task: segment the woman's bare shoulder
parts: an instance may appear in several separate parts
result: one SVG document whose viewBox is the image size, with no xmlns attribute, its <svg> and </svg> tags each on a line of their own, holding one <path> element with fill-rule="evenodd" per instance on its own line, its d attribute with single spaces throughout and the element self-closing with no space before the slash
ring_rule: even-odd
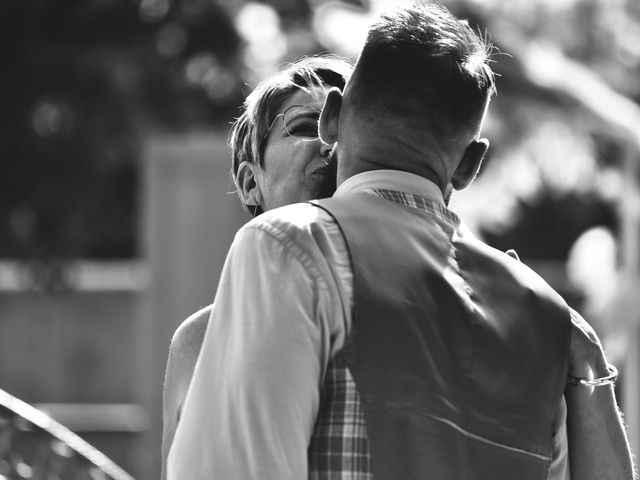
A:
<svg viewBox="0 0 640 480">
<path fill-rule="evenodd" d="M 170 354 L 174 354 L 195 353 L 196 358 L 199 352 L 206 330 L 210 313 L 212 308 L 212 304 L 196 312 L 182 322 L 175 332 L 171 341 Z"/>
<path fill-rule="evenodd" d="M 165 377 L 163 396 L 163 429 L 162 452 L 162 477 L 164 480 L 166 473 L 166 463 L 169 447 L 173 439 L 183 404 L 205 334 L 212 305 L 209 305 L 193 314 L 181 323 L 174 333 L 171 342 Z"/>
<path fill-rule="evenodd" d="M 173 335 L 171 342 L 165 376 L 164 389 L 164 402 L 165 414 L 170 418 L 176 417 L 185 395 L 198 357 L 207 326 L 209 316 L 212 306 L 208 306 L 196 312 L 182 322 Z"/>
</svg>

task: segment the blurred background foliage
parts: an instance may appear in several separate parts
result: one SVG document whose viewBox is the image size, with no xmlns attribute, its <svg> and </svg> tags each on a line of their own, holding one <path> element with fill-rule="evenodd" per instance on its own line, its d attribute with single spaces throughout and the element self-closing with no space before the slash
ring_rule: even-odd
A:
<svg viewBox="0 0 640 480">
<path fill-rule="evenodd" d="M 362 40 L 356 22 L 366 25 L 373 14 L 393 2 L 357 0 L 330 3 L 323 0 L 275 0 L 260 2 L 234 0 L 5 0 L 0 3 L 0 31 L 3 38 L 0 123 L 0 154 L 5 167 L 0 179 L 0 258 L 51 260 L 136 258 L 139 254 L 138 232 L 139 162 L 144 138 L 152 132 L 170 132 L 209 128 L 227 129 L 252 86 L 286 62 L 306 54 L 328 51 L 353 58 Z M 455 206 L 467 214 L 473 227 L 499 248 L 516 248 L 525 258 L 564 259 L 580 234 L 595 225 L 605 225 L 615 236 L 626 140 L 574 96 L 544 85 L 536 76 L 564 75 L 549 58 L 582 68 L 606 88 L 637 103 L 640 98 L 640 5 L 634 0 L 450 0 L 446 6 L 490 34 L 497 49 L 498 92 L 486 128 L 493 147 L 476 186 L 457 200 Z"/>
<path fill-rule="evenodd" d="M 487 127 L 487 135 L 492 141 L 492 152 L 474 191 L 473 199 L 491 199 L 473 207 L 478 228 L 490 243 L 501 249 L 516 248 L 524 258 L 565 260 L 581 234 L 593 227 L 604 226 L 614 235 L 619 235 L 619 209 L 624 194 L 625 157 L 631 149 L 637 160 L 639 146 L 608 117 L 598 113 L 603 109 L 615 109 L 615 104 L 605 105 L 610 99 L 637 102 L 640 98 L 640 84 L 637 80 L 640 66 L 639 35 L 640 10 L 636 2 L 628 1 L 569 0 L 555 1 L 548 0 L 503 2 L 477 0 L 468 4 L 473 16 L 491 32 L 498 50 L 495 69 L 501 76 L 498 81 L 498 93 Z"/>
</svg>

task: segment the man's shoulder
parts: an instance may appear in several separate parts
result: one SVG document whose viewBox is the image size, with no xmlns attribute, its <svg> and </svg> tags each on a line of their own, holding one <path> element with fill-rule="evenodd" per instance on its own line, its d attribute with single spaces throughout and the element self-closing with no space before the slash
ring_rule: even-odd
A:
<svg viewBox="0 0 640 480">
<path fill-rule="evenodd" d="M 501 268 L 485 268 L 486 272 L 495 271 L 501 271 L 509 277 L 514 285 L 518 285 L 553 300 L 557 304 L 564 305 L 565 301 L 555 289 L 538 273 L 518 258 L 514 251 L 510 254 L 495 248 L 477 237 L 462 225 L 459 231 L 464 238 L 467 245 L 473 250 L 479 253 L 488 261 L 495 266 L 499 264 Z"/>
<path fill-rule="evenodd" d="M 289 205 L 277 208 L 266 212 L 256 217 L 246 224 L 241 230 L 252 230 L 256 229 L 274 233 L 289 235 L 307 235 L 311 234 L 316 230 L 333 222 L 331 216 L 322 209 L 312 203 L 304 202 Z"/>
<path fill-rule="evenodd" d="M 257 255 L 262 259 L 269 257 L 274 258 L 284 252 L 295 255 L 307 266 L 314 265 L 327 265 L 331 263 L 338 257 L 337 263 L 342 263 L 342 255 L 346 251 L 345 242 L 339 226 L 328 212 L 311 203 L 298 203 L 268 211 L 253 219 L 240 229 L 234 240 L 230 253 L 235 259 L 246 259 L 248 255 Z"/>
</svg>

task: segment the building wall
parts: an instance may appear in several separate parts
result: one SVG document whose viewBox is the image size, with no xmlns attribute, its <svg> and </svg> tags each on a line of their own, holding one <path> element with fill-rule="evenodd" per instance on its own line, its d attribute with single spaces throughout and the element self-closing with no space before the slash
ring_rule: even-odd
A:
<svg viewBox="0 0 640 480">
<path fill-rule="evenodd" d="M 229 156 L 224 133 L 204 132 L 190 135 L 152 136 L 146 143 L 143 156 L 140 202 L 141 220 L 140 234 L 142 258 L 116 267 L 93 263 L 91 268 L 75 267 L 71 289 L 51 294 L 33 290 L 15 265 L 5 262 L 0 277 L 0 388 L 30 403 L 42 406 L 57 419 L 79 434 L 140 480 L 159 479 L 162 423 L 162 387 L 167 356 L 172 334 L 181 321 L 200 308 L 212 302 L 226 253 L 236 231 L 249 218 L 239 205 L 229 178 Z M 87 405 L 98 408 L 87 418 Z"/>
<path fill-rule="evenodd" d="M 150 284 L 143 297 L 136 345 L 139 351 L 137 380 L 139 403 L 145 405 L 151 418 L 150 427 L 136 455 L 144 473 L 140 480 L 154 480 L 159 478 L 159 458 L 161 439 L 161 398 L 166 359 L 171 337 L 179 323 L 198 309 L 212 303 L 220 274 L 227 251 L 238 228 L 249 218 L 240 206 L 229 176 L 230 159 L 224 135 L 204 132 L 187 136 L 155 137 L 150 139 L 145 152 L 143 196 L 141 202 L 143 214 L 142 250 L 150 268 Z"/>
<path fill-rule="evenodd" d="M 136 292 L 70 292 L 53 294 L 34 292 L 0 292 L 0 388 L 29 403 L 68 404 L 132 404 L 135 400 L 133 369 L 135 362 L 135 338 L 133 334 L 141 296 Z M 91 428 L 99 431 L 87 431 L 81 419 L 67 417 L 58 418 L 128 471 L 133 471 L 136 460 L 129 455 L 148 421 L 144 413 L 133 428 L 109 420 L 105 414 L 108 408 L 100 408 Z"/>
</svg>

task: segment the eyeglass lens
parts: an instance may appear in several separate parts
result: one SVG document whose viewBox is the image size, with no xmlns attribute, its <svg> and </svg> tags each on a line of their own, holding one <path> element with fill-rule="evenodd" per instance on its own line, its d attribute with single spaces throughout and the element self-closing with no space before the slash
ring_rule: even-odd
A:
<svg viewBox="0 0 640 480">
<path fill-rule="evenodd" d="M 304 140 L 312 141 L 319 139 L 318 122 L 320 114 L 320 109 L 312 107 L 294 105 L 287 109 L 283 114 L 284 126 L 287 133 L 292 136 Z"/>
</svg>

